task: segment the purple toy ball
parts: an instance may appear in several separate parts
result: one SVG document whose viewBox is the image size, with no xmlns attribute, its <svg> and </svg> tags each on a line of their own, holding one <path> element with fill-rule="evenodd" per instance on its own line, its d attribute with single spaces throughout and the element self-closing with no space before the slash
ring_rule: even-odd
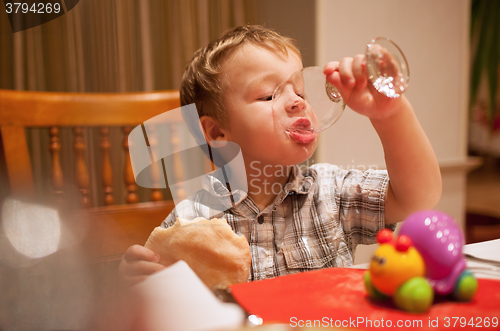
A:
<svg viewBox="0 0 500 331">
<path fill-rule="evenodd" d="M 460 227 L 452 217 L 442 212 L 430 210 L 415 213 L 406 218 L 400 229 L 399 235 L 406 235 L 411 238 L 415 247 L 421 254 L 426 265 L 426 277 L 437 294 L 447 294 L 452 292 L 459 276 L 466 269 L 466 263 L 462 253 L 462 249 L 465 243 L 463 233 Z"/>
</svg>

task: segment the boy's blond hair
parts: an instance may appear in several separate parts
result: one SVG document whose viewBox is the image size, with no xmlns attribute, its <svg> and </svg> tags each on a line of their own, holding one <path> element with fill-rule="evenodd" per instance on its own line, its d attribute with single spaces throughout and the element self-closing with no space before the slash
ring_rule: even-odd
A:
<svg viewBox="0 0 500 331">
<path fill-rule="evenodd" d="M 287 56 L 290 49 L 300 57 L 300 53 L 295 44 L 293 39 L 285 37 L 270 29 L 260 26 L 252 26 L 250 25 L 237 27 L 230 30 L 221 37 L 195 52 L 191 61 L 185 70 L 182 79 L 180 91 L 180 95 L 181 105 L 187 105 L 195 103 L 200 118 L 207 115 L 215 119 L 221 126 L 225 127 L 227 123 L 227 118 L 225 115 L 222 94 L 221 70 L 223 65 L 230 55 L 242 46 L 246 44 L 251 44 L 265 49 L 282 56 Z"/>
</svg>

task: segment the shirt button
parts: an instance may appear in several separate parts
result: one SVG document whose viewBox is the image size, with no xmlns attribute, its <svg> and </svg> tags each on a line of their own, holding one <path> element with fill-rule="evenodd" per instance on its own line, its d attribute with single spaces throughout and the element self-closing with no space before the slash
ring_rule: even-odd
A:
<svg viewBox="0 0 500 331">
<path fill-rule="evenodd" d="M 264 219 L 263 215 L 259 215 L 258 218 L 258 222 L 259 224 L 263 224 L 264 223 Z"/>
</svg>

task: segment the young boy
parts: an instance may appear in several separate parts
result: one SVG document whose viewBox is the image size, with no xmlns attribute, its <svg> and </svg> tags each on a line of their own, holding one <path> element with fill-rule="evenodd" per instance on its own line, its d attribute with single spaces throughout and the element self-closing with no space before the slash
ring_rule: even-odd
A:
<svg viewBox="0 0 500 331">
<path fill-rule="evenodd" d="M 197 52 L 185 71 L 180 92 L 182 105 L 196 103 L 206 141 L 232 141 L 240 146 L 245 164 L 249 196 L 222 214 L 236 233 L 245 235 L 250 245 L 252 260 L 249 280 L 257 280 L 325 267 L 344 267 L 352 265 L 356 244 L 374 244 L 377 231 L 402 220 L 413 211 L 434 208 L 441 196 L 441 175 L 434 152 L 406 97 L 391 99 L 377 92 L 368 81 L 364 54 L 328 63 L 324 68 L 325 78 L 338 89 L 348 107 L 369 118 L 383 145 L 387 170 L 349 171 L 327 164 L 315 165 L 300 172 L 297 165 L 311 157 L 318 144 L 319 134 L 311 132 L 287 132 L 273 120 L 272 99 L 273 91 L 293 73 L 302 69 L 301 57 L 292 40 L 260 26 L 237 27 Z M 132 284 L 163 268 L 155 253 L 139 245 L 134 245 L 128 249 L 120 265 L 120 271 Z M 285 105 L 287 112 L 301 111 L 305 105 L 302 96 L 298 95 Z M 175 223 L 176 213 L 175 209 L 161 225 L 167 227 Z M 198 216 L 209 217 L 192 205 L 182 205 Z"/>
</svg>

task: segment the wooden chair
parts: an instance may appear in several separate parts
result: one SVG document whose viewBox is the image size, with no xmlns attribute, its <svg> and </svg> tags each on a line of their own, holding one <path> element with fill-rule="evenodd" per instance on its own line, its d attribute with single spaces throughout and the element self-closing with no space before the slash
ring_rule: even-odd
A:
<svg viewBox="0 0 500 331">
<path fill-rule="evenodd" d="M 52 161 L 51 179 L 54 198 L 62 200 L 67 192 L 63 192 L 64 181 L 69 179 L 61 172 L 60 157 L 60 143 L 59 132 L 61 127 L 72 127 L 74 136 L 73 144 L 76 157 L 76 182 L 80 195 L 82 210 L 73 210 L 71 216 L 85 224 L 89 234 L 82 245 L 89 262 L 118 262 L 126 249 L 133 244 L 144 244 L 154 227 L 158 226 L 174 207 L 173 201 L 163 201 L 160 190 L 152 190 L 151 196 L 152 202 L 138 203 L 135 182 L 128 153 L 127 136 L 133 127 L 163 112 L 180 107 L 178 91 L 160 91 L 162 92 L 101 94 L 93 93 L 64 93 L 0 90 L 0 128 L 4 162 L 12 196 L 30 197 L 34 195 L 35 188 L 25 129 L 31 127 L 50 127 L 50 149 Z M 90 208 L 89 191 L 89 176 L 85 164 L 85 147 L 81 129 L 89 126 L 100 127 L 100 147 L 102 154 L 102 174 L 105 206 Z M 124 178 L 127 189 L 126 197 L 127 205 L 113 205 L 112 186 L 112 172 L 109 153 L 110 145 L 108 134 L 110 126 L 123 126 L 124 144 L 115 148 L 124 148 L 127 156 L 124 172 Z M 173 139 L 172 143 L 178 144 L 178 139 Z M 182 120 L 176 117 L 175 121 Z"/>
</svg>

